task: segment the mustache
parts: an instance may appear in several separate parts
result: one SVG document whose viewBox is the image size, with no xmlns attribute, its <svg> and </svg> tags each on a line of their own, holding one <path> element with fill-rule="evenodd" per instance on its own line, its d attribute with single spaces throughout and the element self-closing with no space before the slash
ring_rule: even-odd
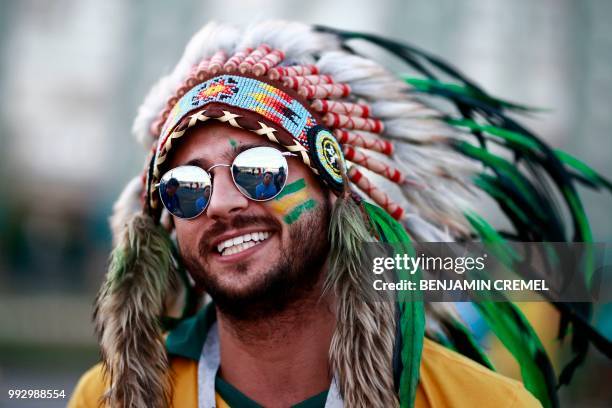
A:
<svg viewBox="0 0 612 408">
<path fill-rule="evenodd" d="M 218 220 L 203 232 L 202 237 L 198 245 L 198 249 L 201 254 L 209 252 L 213 249 L 212 243 L 217 236 L 222 234 L 231 229 L 239 229 L 256 225 L 261 225 L 267 228 L 271 227 L 276 231 L 280 230 L 282 226 L 278 220 L 271 216 L 265 215 L 238 215 L 226 222 Z"/>
</svg>

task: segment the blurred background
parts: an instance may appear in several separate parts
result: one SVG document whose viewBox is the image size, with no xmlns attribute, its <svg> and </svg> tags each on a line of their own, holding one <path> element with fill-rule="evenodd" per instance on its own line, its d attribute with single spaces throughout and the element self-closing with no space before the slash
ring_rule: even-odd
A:
<svg viewBox="0 0 612 408">
<path fill-rule="evenodd" d="M 80 374 L 99 359 L 90 321 L 93 297 L 103 278 L 111 241 L 107 221 L 113 202 L 127 181 L 141 170 L 145 153 L 130 135 L 131 122 L 150 85 L 174 66 L 190 36 L 210 19 L 243 24 L 253 18 L 284 18 L 382 34 L 414 44 L 446 59 L 497 97 L 550 109 L 524 121 L 551 144 L 583 159 L 605 176 L 612 177 L 612 2 L 605 0 L 515 0 L 511 2 L 500 0 L 351 0 L 177 1 L 73 0 L 0 0 L 0 176 L 5 180 L 0 207 L 0 406 L 65 406 L 65 401 L 8 401 L 8 388 L 64 389 L 69 397 Z M 612 406 L 611 367 L 594 349 L 572 385 L 560 393 L 567 406 Z M 612 242 L 611 197 L 583 191 L 585 204 L 592 221 L 596 242 Z M 595 318 L 599 329 L 612 338 L 612 307 L 599 304 Z M 545 329 L 549 346 L 554 348 L 554 328 Z M 539 312 L 540 323 L 550 325 L 550 312 Z"/>
</svg>

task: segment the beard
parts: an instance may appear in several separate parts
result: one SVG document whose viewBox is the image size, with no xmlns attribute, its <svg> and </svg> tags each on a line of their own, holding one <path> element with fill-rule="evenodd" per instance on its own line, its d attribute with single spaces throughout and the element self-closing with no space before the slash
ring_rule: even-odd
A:
<svg viewBox="0 0 612 408">
<path fill-rule="evenodd" d="M 257 225 L 275 226 L 277 231 L 281 230 L 279 221 L 270 216 L 236 216 L 228 223 L 218 221 L 204 234 L 198 246 L 199 254 L 182 254 L 182 260 L 197 286 L 209 294 L 220 312 L 235 321 L 249 321 L 265 319 L 283 312 L 310 296 L 320 280 L 329 250 L 328 227 L 330 219 L 331 207 L 330 201 L 327 196 L 321 205 L 309 212 L 304 213 L 300 219 L 289 227 L 289 241 L 281 245 L 278 261 L 261 274 L 259 279 L 250 284 L 248 288 L 237 291 L 223 286 L 215 274 L 202 259 L 211 250 L 208 237 L 214 237 L 231 228 L 237 229 Z M 247 273 L 249 261 L 237 263 L 234 267 L 235 271 L 241 274 Z"/>
</svg>

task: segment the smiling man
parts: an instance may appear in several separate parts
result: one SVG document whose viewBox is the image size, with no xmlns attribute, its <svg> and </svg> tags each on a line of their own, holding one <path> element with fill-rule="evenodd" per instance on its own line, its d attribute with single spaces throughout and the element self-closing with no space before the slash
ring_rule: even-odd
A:
<svg viewBox="0 0 612 408">
<path fill-rule="evenodd" d="M 235 185 L 229 167 L 216 167 L 210 172 L 214 186 L 206 215 L 193 219 L 175 219 L 175 230 L 179 238 L 181 258 L 196 284 L 213 298 L 218 309 L 231 320 L 246 322 L 268 319 L 271 314 L 288 309 L 290 303 L 300 304 L 309 298 L 308 308 L 319 301 L 323 266 L 329 250 L 327 231 L 333 194 L 319 185 L 311 171 L 291 159 L 284 164 L 290 167 L 287 193 L 294 186 L 303 185 L 302 188 L 271 201 L 260 203 L 242 193 Z M 207 169 L 215 164 L 215 158 L 221 158 L 226 163 L 239 160 L 246 153 L 260 154 L 261 168 L 268 164 L 275 150 L 281 158 L 278 148 L 257 152 L 259 146 L 269 146 L 273 144 L 250 132 L 217 123 L 204 125 L 194 130 L 176 149 L 168 165 L 171 168 L 187 164 L 197 164 Z M 287 223 L 283 218 L 285 211 L 283 197 L 302 195 L 304 200 L 313 200 L 317 203 L 297 216 L 295 222 Z M 238 144 L 230 148 L 229 137 Z M 320 307 L 330 307 L 322 301 Z"/>
<path fill-rule="evenodd" d="M 465 135 L 441 119 L 441 114 L 411 94 L 411 89 L 382 66 L 343 47 L 342 36 L 296 23 L 268 22 L 243 30 L 211 23 L 194 37 L 176 68 L 155 87 L 140 110 L 134 129 L 144 143 L 155 147 L 144 174 L 131 183 L 120 198 L 112 220 L 115 244 L 107 278 L 98 296 L 94 318 L 104 361 L 84 374 L 71 399 L 72 407 L 97 406 L 101 402 L 120 407 L 310 407 L 471 406 L 524 407 L 555 399 L 554 386 L 538 378 L 523 385 L 493 372 L 468 335 L 458 338 L 449 329 L 445 347 L 425 338 L 425 307 L 419 299 L 372 300 L 360 267 L 364 259 L 361 243 L 369 241 L 409 244 L 413 240 L 427 241 L 465 239 L 481 231 L 482 220 L 463 207 L 469 194 L 465 186 L 474 173 L 474 152 L 458 141 Z M 460 323 L 439 308 L 430 318 L 445 327 L 461 328 Z M 525 365 L 539 361 L 535 369 L 548 373 L 549 361 L 539 354 Z M 453 348 L 471 356 L 477 363 L 449 349 Z M 528 331 L 517 343 L 532 341 Z"/>
</svg>

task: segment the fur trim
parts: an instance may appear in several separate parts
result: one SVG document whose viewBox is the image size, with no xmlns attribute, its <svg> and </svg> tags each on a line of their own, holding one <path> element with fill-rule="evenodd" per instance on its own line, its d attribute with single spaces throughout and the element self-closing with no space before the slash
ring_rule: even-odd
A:
<svg viewBox="0 0 612 408">
<path fill-rule="evenodd" d="M 148 215 L 136 214 L 127 222 L 124 232 L 112 253 L 107 277 L 95 301 L 94 318 L 95 330 L 99 339 L 104 368 L 110 379 L 110 388 L 103 398 L 113 407 L 165 407 L 169 405 L 171 390 L 169 374 L 169 364 L 158 319 L 163 313 L 163 300 L 166 292 L 178 286 L 170 240 L 165 231 L 154 223 Z"/>
<path fill-rule="evenodd" d="M 113 246 L 117 246 L 117 245 L 129 219 L 142 210 L 141 195 L 142 197 L 143 187 L 142 178 L 138 176 L 130 180 L 121 193 L 118 199 L 113 206 L 113 212 L 109 220 L 111 228 L 113 242 Z"/>
<path fill-rule="evenodd" d="M 132 133 L 145 149 L 149 148 L 155 141 L 155 138 L 152 134 L 150 129 L 152 124 L 163 109 L 166 103 L 166 99 L 175 91 L 175 85 L 169 76 L 164 76 L 154 85 L 147 95 L 142 105 L 138 108 L 138 112 L 132 126 Z"/>
<path fill-rule="evenodd" d="M 331 241 L 330 264 L 329 272 L 324 286 L 326 291 L 333 290 L 337 297 L 337 322 L 330 349 L 330 359 L 332 368 L 337 375 L 340 391 L 347 407 L 393 407 L 399 405 L 394 388 L 392 365 L 392 359 L 395 334 L 394 303 L 388 300 L 372 298 L 372 292 L 362 275 L 363 267 L 363 252 L 360 245 L 364 242 L 372 241 L 365 222 L 358 206 L 350 197 L 339 197 L 334 205 L 329 231 Z"/>
</svg>

